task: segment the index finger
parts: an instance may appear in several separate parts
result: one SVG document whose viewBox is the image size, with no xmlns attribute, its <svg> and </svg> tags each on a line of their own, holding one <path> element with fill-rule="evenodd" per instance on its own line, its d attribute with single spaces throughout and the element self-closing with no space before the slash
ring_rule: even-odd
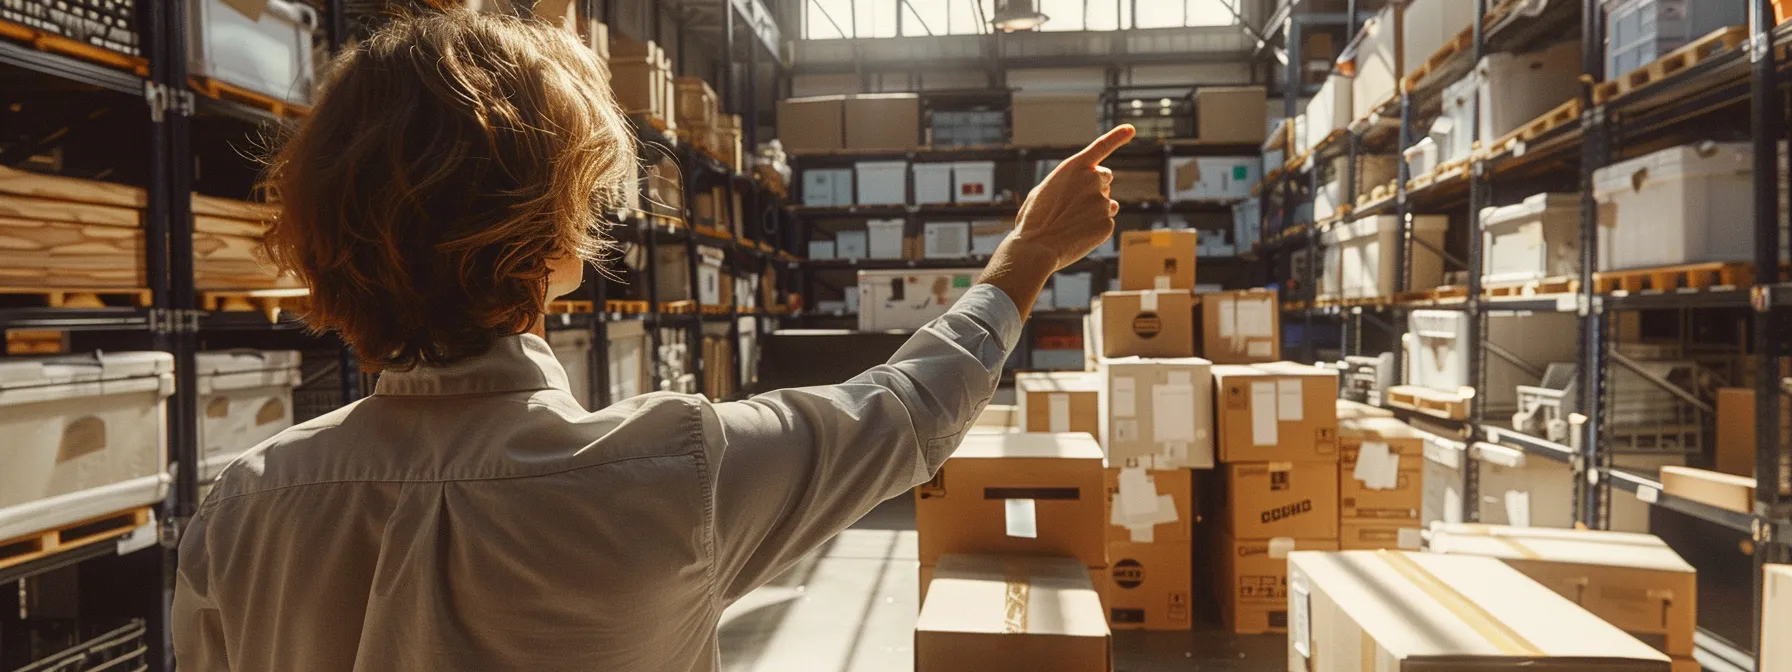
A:
<svg viewBox="0 0 1792 672">
<path fill-rule="evenodd" d="M 1129 124 L 1121 124 L 1098 138 L 1076 154 L 1068 158 L 1064 163 L 1092 166 L 1098 164 L 1118 149 L 1132 140 L 1136 133 L 1135 128 Z"/>
</svg>

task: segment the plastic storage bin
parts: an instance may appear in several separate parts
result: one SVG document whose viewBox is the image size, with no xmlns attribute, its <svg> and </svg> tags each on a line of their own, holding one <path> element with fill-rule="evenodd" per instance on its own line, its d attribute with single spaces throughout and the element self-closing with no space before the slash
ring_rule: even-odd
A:
<svg viewBox="0 0 1792 672">
<path fill-rule="evenodd" d="M 1400 236 L 1399 218 L 1393 214 L 1359 219 L 1335 226 L 1332 231 L 1341 255 L 1339 262 L 1339 294 L 1345 298 L 1391 297 L 1395 293 L 1397 258 L 1393 252 Z M 1441 249 L 1448 222 L 1447 215 L 1412 216 L 1411 237 L 1432 247 L 1413 242 L 1411 248 L 1410 289 L 1425 289 L 1441 285 L 1443 280 L 1443 260 L 1434 248 Z"/>
<path fill-rule="evenodd" d="M 953 163 L 915 163 L 911 168 L 913 175 L 916 204 L 938 204 L 951 203 L 953 195 Z"/>
<path fill-rule="evenodd" d="M 189 70 L 192 75 L 216 80 L 279 100 L 304 105 L 310 105 L 314 83 L 313 34 L 319 26 L 316 11 L 302 3 L 289 0 L 263 0 L 259 16 L 252 17 L 237 9 L 227 0 L 188 0 L 189 48 Z"/>
<path fill-rule="evenodd" d="M 1473 151 L 1474 116 L 1480 80 L 1471 73 L 1445 87 L 1441 113 L 1430 129 L 1428 135 L 1438 147 L 1437 162 L 1441 164 L 1467 159 Z"/>
<path fill-rule="evenodd" d="M 855 162 L 854 171 L 857 182 L 857 205 L 901 205 L 907 203 L 906 184 L 907 163 L 902 161 Z"/>
<path fill-rule="evenodd" d="M 1485 146 L 1580 95 L 1581 49 L 1579 41 L 1566 41 L 1539 51 L 1519 54 L 1497 53 L 1483 57 L 1473 74 L 1477 86 L 1480 115 L 1479 139 Z"/>
<path fill-rule="evenodd" d="M 1490 285 L 1510 285 L 1548 278 L 1577 275 L 1580 264 L 1580 195 L 1571 193 L 1563 194 L 1542 193 L 1534 195 L 1517 204 L 1483 209 L 1480 216 L 1484 243 L 1483 283 Z"/>
<path fill-rule="evenodd" d="M 0 436 L 7 437 L 0 452 L 0 541 L 157 503 L 164 499 L 170 479 L 167 470 L 165 399 L 173 393 L 172 355 L 156 352 L 121 352 L 79 357 L 0 361 Z"/>
<path fill-rule="evenodd" d="M 564 370 L 572 396 L 587 410 L 593 410 L 591 397 L 592 348 L 591 332 L 583 329 L 557 329 L 547 332 L 547 339 L 556 358 Z"/>
<path fill-rule="evenodd" d="M 823 207 L 854 205 L 853 171 L 849 169 L 812 169 L 802 171 L 802 196 L 804 205 Z"/>
<path fill-rule="evenodd" d="M 1317 146 L 1333 132 L 1348 127 L 1352 120 L 1351 116 L 1353 109 L 1351 78 L 1331 74 L 1305 108 L 1305 116 L 1307 120 L 1306 133 L 1301 145 L 1302 149 L 1311 149 Z"/>
<path fill-rule="evenodd" d="M 292 425 L 294 421 L 293 391 L 302 380 L 300 353 L 296 351 L 238 351 L 199 352 L 195 355 L 199 417 L 199 442 L 201 454 L 200 482 L 212 481 L 237 456 Z"/>
<path fill-rule="evenodd" d="M 1604 4 L 1606 40 L 1606 74 L 1609 81 L 1645 66 L 1671 51 L 1721 28 L 1748 23 L 1746 0 L 1607 0 Z"/>
<path fill-rule="evenodd" d="M 904 244 L 906 221 L 901 219 L 878 219 L 867 221 L 867 257 L 873 259 L 904 259 Z"/>
<path fill-rule="evenodd" d="M 1467 341 L 1469 318 L 1466 312 L 1449 310 L 1415 310 L 1410 313 L 1407 333 L 1402 336 L 1406 353 L 1406 384 L 1453 393 L 1472 383 L 1468 376 L 1470 352 Z M 1548 364 L 1575 361 L 1578 329 L 1575 315 L 1564 313 L 1534 313 L 1530 314 L 1495 314 L 1487 317 L 1486 342 L 1520 359 L 1536 370 L 1545 370 Z M 1475 392 L 1484 398 L 1488 417 L 1510 414 L 1517 409 L 1517 385 L 1538 385 L 1542 380 L 1504 358 L 1490 353 L 1485 359 L 1485 386 Z"/>
<path fill-rule="evenodd" d="M 1752 149 L 1748 143 L 1704 143 L 1670 148 L 1600 169 L 1594 172 L 1595 197 L 1602 206 L 1599 213 L 1598 256 L 1600 271 L 1704 262 L 1749 260 L 1753 258 L 1753 198 Z"/>
<path fill-rule="evenodd" d="M 955 203 L 986 203 L 994 200 L 995 192 L 994 178 L 995 164 L 991 161 L 973 161 L 952 163 L 952 190 Z"/>
</svg>

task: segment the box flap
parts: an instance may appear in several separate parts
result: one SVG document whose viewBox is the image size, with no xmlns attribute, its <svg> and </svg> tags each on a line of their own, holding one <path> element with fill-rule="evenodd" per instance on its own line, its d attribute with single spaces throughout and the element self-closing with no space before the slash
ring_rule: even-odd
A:
<svg viewBox="0 0 1792 672">
<path fill-rule="evenodd" d="M 1102 460 L 1104 456 L 1099 444 L 1086 433 L 1014 433 L 968 436 L 950 459 L 1001 459 L 1005 458 L 1080 459 Z"/>
<path fill-rule="evenodd" d="M 916 624 L 916 632 L 950 632 L 1049 635 L 1076 637 L 1106 637 L 1110 634 L 1099 599 L 1090 580 L 1087 568 L 1073 558 L 981 555 L 945 555 L 940 558 Z"/>
<path fill-rule="evenodd" d="M 1433 552 L 1592 565 L 1601 565 L 1693 574 L 1696 570 L 1657 537 L 1647 534 L 1590 530 L 1534 528 L 1458 523 L 1438 523 L 1433 526 L 1430 547 Z"/>
</svg>

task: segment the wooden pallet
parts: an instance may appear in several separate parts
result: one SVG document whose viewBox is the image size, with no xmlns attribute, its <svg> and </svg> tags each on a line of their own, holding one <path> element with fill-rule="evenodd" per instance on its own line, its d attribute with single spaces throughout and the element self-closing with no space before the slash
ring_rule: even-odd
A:
<svg viewBox="0 0 1792 672">
<path fill-rule="evenodd" d="M 1430 289 L 1401 292 L 1394 297 L 1393 303 L 1407 304 L 1414 303 L 1437 302 L 1466 299 L 1467 288 L 1459 285 L 1446 285 Z"/>
<path fill-rule="evenodd" d="M 667 314 L 693 314 L 697 312 L 698 305 L 696 301 L 690 300 L 679 300 L 681 301 L 663 302 L 659 303 L 659 312 Z"/>
<path fill-rule="evenodd" d="M 722 228 L 704 225 L 698 225 L 692 228 L 697 233 L 711 237 L 724 240 L 733 240 L 734 236 L 732 232 Z"/>
<path fill-rule="evenodd" d="M 1582 101 L 1577 98 L 1568 101 L 1500 138 L 1492 144 L 1490 154 L 1497 155 L 1512 150 L 1517 144 L 1529 142 L 1567 124 L 1577 122 L 1583 111 Z"/>
<path fill-rule="evenodd" d="M 617 300 L 607 300 L 605 303 L 605 311 L 609 313 L 632 314 L 641 314 L 649 312 L 649 302 L 645 301 Z"/>
<path fill-rule="evenodd" d="M 1473 44 L 1473 30 L 1471 26 L 1443 45 L 1423 63 L 1415 66 L 1401 81 L 1401 91 L 1411 91 L 1434 71 L 1440 68 L 1460 53 L 1471 48 Z"/>
<path fill-rule="evenodd" d="M 1359 211 L 1368 209 L 1372 206 L 1392 198 L 1397 194 L 1396 182 L 1391 181 L 1385 184 L 1376 185 L 1366 193 L 1358 194 L 1354 208 Z"/>
<path fill-rule="evenodd" d="M 1404 409 L 1444 419 L 1459 420 L 1467 420 L 1471 396 L 1438 391 L 1417 386 L 1400 385 L 1391 387 L 1384 392 L 1384 399 L 1388 406 Z"/>
<path fill-rule="evenodd" d="M 148 59 L 139 56 L 135 56 L 92 45 L 8 21 L 0 21 L 0 36 L 28 43 L 38 50 L 67 56 L 131 72 L 143 77 L 149 76 Z"/>
<path fill-rule="evenodd" d="M 1579 279 L 1567 277 L 1554 277 L 1516 283 L 1484 287 L 1485 296 L 1493 298 L 1529 297 L 1571 293 L 1579 290 Z"/>
<path fill-rule="evenodd" d="M 545 313 L 550 314 L 582 314 L 594 312 L 594 302 L 587 300 L 555 300 L 548 303 Z"/>
<path fill-rule="evenodd" d="M 1459 178 L 1466 174 L 1469 159 L 1461 159 L 1441 164 L 1425 175 L 1415 177 L 1408 182 L 1408 192 L 1416 191 Z"/>
<path fill-rule="evenodd" d="M 30 287 L 0 287 L 0 295 L 6 295 L 41 298 L 44 306 L 53 308 L 92 309 L 111 307 L 149 307 L 154 300 L 151 290 L 143 288 L 56 288 Z"/>
<path fill-rule="evenodd" d="M 1596 84 L 1593 90 L 1593 100 L 1596 105 L 1601 105 L 1611 100 L 1646 88 L 1682 72 L 1695 65 L 1737 48 L 1749 40 L 1747 26 L 1733 26 L 1715 31 L 1667 54 L 1644 66 L 1609 81 Z"/>
<path fill-rule="evenodd" d="M 1707 263 L 1640 269 L 1600 272 L 1594 274 L 1594 292 L 1603 294 L 1617 292 L 1636 293 L 1647 291 L 1658 292 L 1688 290 L 1727 289 L 1754 285 L 1754 265 L 1744 262 L 1711 262 Z"/>
<path fill-rule="evenodd" d="M 309 303 L 310 292 L 309 288 L 288 288 L 284 289 L 220 290 L 204 291 L 200 293 L 200 305 L 203 310 L 222 312 L 261 312 L 272 322 L 277 322 L 283 312 L 299 312 Z"/>
<path fill-rule="evenodd" d="M 191 76 L 188 81 L 192 89 L 209 98 L 239 103 L 263 110 L 278 117 L 302 117 L 308 115 L 311 110 L 306 106 L 293 104 L 283 99 L 270 96 L 207 77 Z"/>
<path fill-rule="evenodd" d="M 139 507 L 0 542 L 0 568 L 16 566 L 58 553 L 120 537 L 148 523 L 151 519 L 150 507 Z"/>
<path fill-rule="evenodd" d="M 726 315 L 732 312 L 733 307 L 728 305 L 714 304 L 704 304 L 699 307 L 699 313 L 707 315 Z"/>
<path fill-rule="evenodd" d="M 67 331 L 57 330 L 10 330 L 5 332 L 5 354 L 11 356 L 61 354 L 67 351 Z"/>
</svg>

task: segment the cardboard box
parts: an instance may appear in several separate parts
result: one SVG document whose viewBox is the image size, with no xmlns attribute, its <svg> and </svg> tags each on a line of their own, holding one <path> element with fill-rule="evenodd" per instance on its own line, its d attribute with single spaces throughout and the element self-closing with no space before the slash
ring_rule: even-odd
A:
<svg viewBox="0 0 1792 672">
<path fill-rule="evenodd" d="M 686 126 L 698 129 L 707 129 L 715 127 L 718 113 L 718 97 L 711 85 L 699 76 L 677 76 L 674 80 L 676 94 L 675 107 L 676 119 L 680 126 Z"/>
<path fill-rule="evenodd" d="M 1667 494 L 1707 504 L 1719 508 L 1742 513 L 1754 512 L 1756 479 L 1687 467 L 1665 466 L 1660 469 L 1662 488 Z"/>
<path fill-rule="evenodd" d="M 865 270 L 857 272 L 860 300 L 859 331 L 913 331 L 942 315 L 975 283 L 982 269 L 954 269 L 918 270 Z M 841 232 L 841 240 L 851 232 Z"/>
<path fill-rule="evenodd" d="M 1147 231 L 1125 231 L 1120 234 L 1120 289 L 1125 291 L 1144 290 L 1181 290 L 1192 291 L 1195 285 L 1198 235 L 1194 229 L 1160 230 Z"/>
<path fill-rule="evenodd" d="M 1280 308 L 1277 292 L 1272 289 L 1249 289 L 1237 291 L 1202 294 L 1197 297 L 1201 305 L 1202 327 L 1202 356 L 1218 364 L 1246 364 L 1280 360 Z"/>
<path fill-rule="evenodd" d="M 1018 146 L 1083 146 L 1100 134 L 1100 107 L 1099 94 L 1032 94 L 1018 93 L 1013 96 L 1011 108 L 1012 126 L 1011 143 Z"/>
<path fill-rule="evenodd" d="M 1105 566 L 1105 504 L 1100 447 L 1086 434 L 1007 433 L 970 435 L 930 482 L 916 488 L 916 521 L 919 539 L 919 563 L 936 566 L 941 555 L 960 553 L 1014 554 L 1074 557 L 1085 566 Z"/>
<path fill-rule="evenodd" d="M 973 428 L 990 428 L 1006 430 L 1018 428 L 1019 412 L 1018 406 L 1010 405 L 988 404 L 973 423 Z"/>
<path fill-rule="evenodd" d="M 1391 521 L 1356 519 L 1343 519 L 1340 523 L 1339 547 L 1343 550 L 1423 550 L 1422 521 L 1415 518 L 1410 520 L 1395 520 Z"/>
<path fill-rule="evenodd" d="M 1092 313 L 1100 323 L 1102 352 L 1105 357 L 1123 357 L 1188 358 L 1194 355 L 1192 312 L 1193 296 L 1185 290 L 1167 291 L 1127 291 L 1102 293 L 1101 300 L 1092 305 Z"/>
<path fill-rule="evenodd" d="M 867 257 L 873 259 L 904 259 L 904 236 L 906 225 L 905 219 L 873 219 L 865 221 L 868 239 L 867 246 Z"/>
<path fill-rule="evenodd" d="M 1483 556 L 1501 559 L 1508 565 L 1619 628 L 1648 639 L 1662 640 L 1658 648 L 1672 656 L 1692 656 L 1697 612 L 1697 571 L 1672 549 L 1654 535 L 1607 531 L 1525 528 L 1468 524 L 1442 524 L 1432 527 L 1431 552 Z"/>
<path fill-rule="evenodd" d="M 1334 551 L 1339 548 L 1337 540 L 1317 540 L 1285 538 L 1242 540 L 1222 535 L 1216 548 L 1215 594 L 1225 628 L 1238 634 L 1258 634 L 1287 631 L 1288 600 L 1287 595 L 1287 555 L 1294 551 Z"/>
<path fill-rule="evenodd" d="M 928 589 L 938 568 L 933 565 L 919 565 L 918 570 L 918 590 L 920 602 L 924 604 L 928 593 Z M 1108 568 L 1104 566 L 1086 567 L 1087 576 L 1099 597 L 1104 589 L 1108 581 Z M 1009 556 L 993 556 L 997 557 L 1011 557 Z M 1022 557 L 1035 557 L 1033 556 L 1018 556 Z M 1105 604 L 1105 597 L 1102 602 Z"/>
<path fill-rule="evenodd" d="M 1339 421 L 1337 431 L 1340 459 L 1340 516 L 1347 521 L 1354 519 L 1393 520 L 1410 521 L 1415 528 L 1420 524 L 1424 502 L 1425 436 L 1405 423 L 1392 418 L 1366 418 Z M 1348 549 L 1350 543 L 1341 536 L 1341 540 Z"/>
<path fill-rule="evenodd" d="M 1127 542 L 1108 543 L 1109 566 L 1100 590 L 1107 610 L 1109 624 L 1112 629 L 1189 630 L 1192 623 L 1192 544 L 1185 542 L 1139 544 Z"/>
<path fill-rule="evenodd" d="M 941 559 L 915 625 L 915 669 L 919 672 L 1079 671 L 1112 669 L 1111 638 L 1100 599 L 1083 565 L 1070 558 L 952 555 Z"/>
<path fill-rule="evenodd" d="M 1167 469 L 1159 470 L 1107 468 L 1104 473 L 1108 520 L 1106 539 L 1109 544 L 1127 543 L 1187 546 L 1192 536 L 1192 528 L 1197 516 L 1193 507 L 1192 471 L 1185 469 Z M 1154 502 L 1148 510 L 1138 505 L 1131 511 L 1116 505 L 1117 500 L 1121 502 Z M 1121 491 L 1123 486 L 1129 489 L 1123 498 Z M 1110 552 L 1110 566 L 1113 559 Z"/>
<path fill-rule="evenodd" d="M 1792 632 L 1792 565 L 1772 564 L 1764 567 L 1761 625 L 1762 629 L 1760 638 L 1762 666 L 1759 672 L 1792 672 L 1792 636 L 1787 635 Z"/>
<path fill-rule="evenodd" d="M 1163 201 L 1162 174 L 1156 170 L 1112 169 L 1113 178 L 1110 184 L 1110 198 L 1123 204 L 1148 203 Z"/>
<path fill-rule="evenodd" d="M 844 133 L 845 147 L 849 149 L 878 150 L 903 150 L 916 148 L 920 141 L 920 112 L 918 95 L 911 93 L 884 93 L 880 94 L 859 94 L 847 97 L 844 103 L 845 126 Z"/>
<path fill-rule="evenodd" d="M 1336 539 L 1339 535 L 1338 496 L 1338 465 L 1334 462 L 1280 462 L 1276 463 L 1238 463 L 1225 465 L 1226 502 L 1229 512 L 1226 516 L 1226 526 L 1233 538 L 1262 539 L 1281 537 L 1316 539 Z"/>
<path fill-rule="evenodd" d="M 1102 385 L 1099 376 L 1090 372 L 1022 372 L 1015 375 L 1015 389 L 1022 431 L 1054 433 L 1076 432 L 1087 433 L 1093 438 L 1099 435 L 1099 393 Z"/>
<path fill-rule="evenodd" d="M 1212 427 L 1212 385 L 1209 363 L 1195 358 L 1167 359 L 1125 358 L 1100 358 L 1097 369 L 1105 386 L 1100 417 L 1102 444 L 1107 453 L 1109 466 L 1155 469 L 1210 468 L 1214 466 Z"/>
<path fill-rule="evenodd" d="M 1202 87 L 1195 90 L 1194 98 L 1197 121 L 1196 138 L 1208 143 L 1238 143 L 1261 144 L 1267 136 L 1267 104 L 1265 87 Z"/>
<path fill-rule="evenodd" d="M 1289 670 L 1324 672 L 1371 670 L 1604 670 L 1669 671 L 1669 658 L 1493 558 L 1420 553 L 1351 551 L 1335 553 L 1297 551 L 1289 555 Z"/>
<path fill-rule="evenodd" d="M 1336 411 L 1337 379 L 1336 370 L 1285 363 L 1272 363 L 1258 366 L 1216 365 L 1212 368 L 1216 389 L 1216 418 L 1218 454 L 1221 462 L 1336 462 L 1339 458 Z"/>
<path fill-rule="evenodd" d="M 779 100 L 777 107 L 777 137 L 787 151 L 794 152 L 838 150 L 845 147 L 845 97 L 836 95 Z"/>
<path fill-rule="evenodd" d="M 645 57 L 626 57 L 618 55 L 612 57 L 608 64 L 611 76 L 611 86 L 619 106 L 629 114 L 642 114 L 656 117 L 662 112 L 659 108 L 658 69 L 652 59 Z"/>
<path fill-rule="evenodd" d="M 1717 392 L 1715 406 L 1716 410 L 1715 463 L 1716 471 L 1737 476 L 1750 477 L 1755 473 L 1756 458 L 1755 395 L 1751 388 L 1720 388 Z"/>
<path fill-rule="evenodd" d="M 869 242 L 868 231 L 841 231 L 836 234 L 836 254 L 838 258 L 847 259 L 861 259 L 868 257 Z"/>
</svg>

